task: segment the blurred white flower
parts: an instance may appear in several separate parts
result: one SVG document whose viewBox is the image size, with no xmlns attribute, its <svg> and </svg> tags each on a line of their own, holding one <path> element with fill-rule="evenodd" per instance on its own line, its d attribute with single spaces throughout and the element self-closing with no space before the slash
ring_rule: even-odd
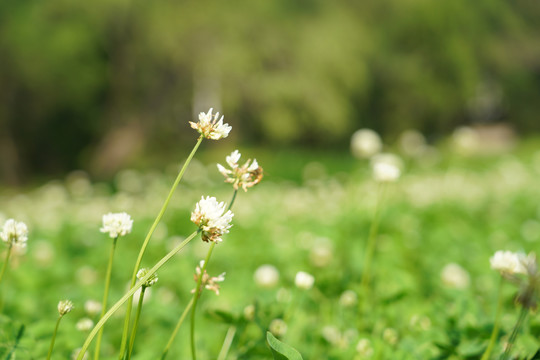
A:
<svg viewBox="0 0 540 360">
<path fill-rule="evenodd" d="M 401 159 L 397 156 L 392 154 L 378 154 L 371 159 L 371 164 L 373 172 L 374 179 L 379 182 L 393 182 L 400 178 L 401 173 L 402 163 Z"/>
<path fill-rule="evenodd" d="M 191 215 L 191 221 L 195 223 L 202 231 L 202 240 L 207 242 L 209 241 L 218 242 L 222 241 L 222 235 L 226 234 L 232 225 L 231 222 L 234 215 L 230 210 L 226 211 L 226 204 L 223 202 L 218 203 L 215 197 L 202 197 L 200 201 L 196 205 L 195 209 Z"/>
<path fill-rule="evenodd" d="M 339 343 L 341 339 L 341 333 L 337 327 L 331 325 L 327 325 L 322 328 L 321 333 L 322 337 L 329 343 L 335 345 Z"/>
<path fill-rule="evenodd" d="M 120 236 L 124 236 L 129 233 L 130 233 L 132 229 L 133 221 L 127 213 L 123 212 L 121 213 L 110 213 L 103 215 L 102 221 L 103 227 L 99 230 L 103 233 L 109 233 L 109 236 L 114 239 Z"/>
<path fill-rule="evenodd" d="M 88 331 L 92 329 L 94 325 L 94 323 L 90 318 L 84 317 L 86 318 L 81 318 L 76 324 L 76 326 L 77 330 L 82 331 Z"/>
<path fill-rule="evenodd" d="M 314 283 L 315 279 L 311 274 L 301 271 L 296 274 L 295 279 L 295 285 L 300 289 L 307 290 L 311 289 Z"/>
<path fill-rule="evenodd" d="M 281 337 L 285 335 L 287 331 L 287 324 L 281 319 L 275 319 L 273 320 L 272 320 L 269 326 L 269 330 L 273 335 L 277 337 Z"/>
<path fill-rule="evenodd" d="M 361 338 L 357 344 L 356 349 L 356 350 L 361 356 L 366 357 L 370 357 L 373 355 L 374 351 L 370 340 L 366 338 Z"/>
<path fill-rule="evenodd" d="M 96 315 L 100 313 L 102 309 L 102 305 L 99 301 L 93 300 L 87 300 L 84 305 L 85 310 L 88 315 L 92 316 Z"/>
<path fill-rule="evenodd" d="M 526 274 L 526 269 L 521 262 L 518 254 L 510 251 L 497 251 L 494 256 L 490 258 L 490 264 L 492 269 L 497 271 L 501 273 L 501 275 L 511 275 L 519 273 L 522 274 Z"/>
<path fill-rule="evenodd" d="M 201 135 L 208 139 L 217 140 L 227 137 L 229 133 L 232 128 L 229 124 L 223 122 L 224 115 L 219 118 L 219 112 L 212 114 L 213 109 L 211 107 L 207 113 L 201 112 L 199 115 L 199 120 L 197 123 L 193 122 L 189 122 L 192 128 L 197 130 Z"/>
<path fill-rule="evenodd" d="M 481 148 L 481 143 L 480 138 L 477 131 L 470 127 L 463 126 L 458 128 L 453 132 L 452 137 L 453 143 L 456 151 L 466 155 L 477 152 Z"/>
<path fill-rule="evenodd" d="M 210 277 L 205 269 L 202 276 L 201 285 L 201 289 L 199 292 L 199 297 L 204 287 L 208 290 L 213 291 L 219 296 L 219 291 L 220 287 L 218 283 L 223 282 L 225 278 L 226 273 L 224 272 L 216 277 Z M 194 282 L 198 283 L 201 272 L 205 262 L 204 260 L 201 260 L 198 266 L 196 267 L 196 271 L 194 275 Z M 191 293 L 195 293 L 195 289 L 191 289 Z"/>
<path fill-rule="evenodd" d="M 345 290 L 340 297 L 339 302 L 340 305 L 344 307 L 350 307 L 354 306 L 357 302 L 358 298 L 357 293 L 352 290 Z"/>
<path fill-rule="evenodd" d="M 146 287 L 150 287 L 156 283 L 157 283 L 158 279 L 157 273 L 153 273 L 142 286 Z M 148 268 L 143 268 L 139 270 L 136 275 L 137 279 L 141 280 L 143 278 L 148 274 L 149 270 Z"/>
<path fill-rule="evenodd" d="M 61 316 L 63 316 L 68 313 L 72 311 L 73 307 L 73 303 L 69 300 L 63 300 L 59 302 L 57 308 L 60 315 Z"/>
<path fill-rule="evenodd" d="M 449 287 L 459 289 L 463 289 L 467 288 L 470 284 L 470 277 L 468 272 L 459 265 L 455 263 L 450 263 L 443 268 L 441 272 L 441 279 L 444 284 Z"/>
<path fill-rule="evenodd" d="M 14 246 L 22 248 L 26 247 L 26 243 L 28 238 L 28 228 L 24 222 L 18 222 L 13 219 L 8 219 L 5 223 L 2 230 L 0 234 L 1 239 L 10 246 Z"/>
<path fill-rule="evenodd" d="M 395 329 L 391 328 L 387 328 L 383 331 L 383 335 L 382 336 L 384 341 L 391 345 L 393 345 L 397 344 L 398 340 L 398 333 Z"/>
<path fill-rule="evenodd" d="M 323 267 L 329 265 L 333 257 L 333 251 L 332 246 L 330 241 L 323 240 L 325 241 L 320 241 L 316 243 L 311 247 L 310 252 L 310 259 L 313 265 L 319 267 Z"/>
<path fill-rule="evenodd" d="M 226 157 L 226 161 L 230 168 L 229 170 L 220 164 L 217 164 L 218 169 L 222 175 L 226 177 L 225 182 L 233 184 L 234 189 L 243 188 L 245 192 L 249 187 L 253 187 L 261 181 L 263 176 L 263 169 L 258 164 L 257 160 L 248 159 L 244 165 L 239 166 L 238 162 L 241 156 L 238 150 L 236 150 Z"/>
<path fill-rule="evenodd" d="M 249 304 L 251 305 L 246 306 L 243 311 L 244 318 L 249 321 L 252 321 L 255 317 L 255 307 L 253 304 Z"/>
<path fill-rule="evenodd" d="M 382 142 L 380 137 L 375 131 L 368 129 L 360 129 L 353 134 L 351 138 L 351 151 L 353 155 L 358 158 L 368 158 L 372 156 L 381 151 L 382 147 Z"/>
<path fill-rule="evenodd" d="M 426 140 L 423 134 L 416 130 L 406 130 L 400 135 L 399 142 L 404 154 L 408 156 L 415 157 L 422 155 L 427 149 Z"/>
<path fill-rule="evenodd" d="M 256 284 L 261 287 L 266 288 L 271 288 L 277 285 L 279 280 L 279 271 L 275 266 L 267 264 L 259 266 L 256 270 L 254 274 L 254 279 Z"/>
</svg>

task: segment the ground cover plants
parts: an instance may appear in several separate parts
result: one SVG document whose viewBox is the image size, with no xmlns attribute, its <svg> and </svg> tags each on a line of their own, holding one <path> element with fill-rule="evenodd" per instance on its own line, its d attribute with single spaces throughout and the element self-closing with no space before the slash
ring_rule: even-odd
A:
<svg viewBox="0 0 540 360">
<path fill-rule="evenodd" d="M 223 137 L 227 125 L 210 111 L 191 125 L 207 153 L 195 153 L 168 171 L 123 170 L 111 183 L 93 183 L 83 171 L 19 193 L 3 190 L 1 197 L 2 248 L 0 286 L 0 357 L 4 359 L 95 359 L 194 359 L 264 359 L 296 356 L 292 345 L 304 359 L 532 359 L 539 348 L 540 324 L 535 313 L 538 279 L 535 254 L 540 238 L 540 190 L 536 184 L 540 169 L 540 155 L 533 140 L 496 155 L 454 149 L 451 141 L 436 148 L 423 144 L 421 149 L 384 145 L 371 133 L 360 133 L 362 147 L 353 146 L 353 155 L 266 151 L 262 149 L 211 148 L 215 143 L 202 138 Z M 264 180 L 255 188 L 250 187 L 262 179 L 261 166 L 265 168 Z M 385 154 L 381 151 L 399 153 L 401 159 Z M 181 173 L 175 192 L 169 191 Z"/>
</svg>

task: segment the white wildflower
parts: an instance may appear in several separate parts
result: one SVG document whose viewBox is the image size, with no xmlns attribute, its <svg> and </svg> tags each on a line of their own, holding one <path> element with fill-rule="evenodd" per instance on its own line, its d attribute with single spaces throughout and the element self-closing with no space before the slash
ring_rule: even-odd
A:
<svg viewBox="0 0 540 360">
<path fill-rule="evenodd" d="M 501 273 L 501 275 L 511 275 L 519 273 L 522 274 L 526 274 L 526 269 L 523 265 L 518 254 L 510 251 L 497 251 L 494 256 L 490 258 L 490 264 L 492 269 L 497 271 Z"/>
<path fill-rule="evenodd" d="M 450 263 L 443 268 L 441 272 L 441 279 L 444 284 L 449 287 L 459 289 L 463 289 L 467 288 L 470 284 L 470 277 L 467 271 L 459 265 L 454 263 Z"/>
<path fill-rule="evenodd" d="M 57 308 L 60 315 L 61 316 L 63 316 L 68 313 L 72 311 L 73 307 L 73 303 L 69 300 L 63 300 L 59 302 Z"/>
<path fill-rule="evenodd" d="M 370 357 L 373 355 L 374 351 L 370 340 L 366 338 L 361 338 L 363 339 L 360 339 L 356 347 L 356 350 L 361 356 L 366 357 Z"/>
<path fill-rule="evenodd" d="M 208 139 L 217 140 L 227 137 L 232 127 L 227 124 L 228 123 L 223 123 L 223 116 L 219 117 L 219 112 L 212 114 L 213 109 L 211 107 L 207 113 L 201 112 L 199 115 L 199 120 L 197 123 L 193 122 L 190 122 L 192 128 L 197 130 L 203 136 Z"/>
<path fill-rule="evenodd" d="M 301 271 L 296 274 L 295 279 L 295 283 L 296 287 L 301 288 L 299 289 L 307 290 L 311 289 L 314 283 L 315 279 L 311 274 Z"/>
<path fill-rule="evenodd" d="M 104 226 L 99 230 L 103 233 L 109 233 L 109 236 L 114 239 L 120 236 L 124 236 L 129 233 L 130 233 L 132 229 L 133 221 L 127 213 L 123 212 L 121 213 L 110 213 L 103 215 L 102 221 Z"/>
<path fill-rule="evenodd" d="M 345 290 L 340 297 L 339 302 L 340 305 L 344 307 L 350 307 L 354 306 L 357 302 L 358 301 L 358 297 L 356 293 L 352 290 Z"/>
<path fill-rule="evenodd" d="M 1 232 L 0 231 L 0 236 L 4 242 L 8 244 L 8 246 L 16 246 L 20 248 L 26 247 L 26 243 L 28 238 L 28 230 L 26 224 L 22 222 L 18 222 L 13 219 L 8 219 L 5 223 Z"/>
<path fill-rule="evenodd" d="M 368 129 L 360 129 L 353 134 L 351 140 L 351 151 L 353 155 L 358 158 L 368 158 L 372 156 L 381 151 L 382 147 L 382 142 L 380 137 L 375 131 Z"/>
<path fill-rule="evenodd" d="M 281 319 L 275 319 L 273 320 L 272 320 L 269 326 L 269 330 L 273 335 L 277 337 L 281 337 L 285 335 L 287 331 L 287 324 Z"/>
<path fill-rule="evenodd" d="M 383 331 L 383 335 L 382 336 L 384 341 L 391 345 L 396 345 L 398 341 L 398 333 L 395 329 L 391 328 L 387 328 Z"/>
<path fill-rule="evenodd" d="M 87 300 L 84 305 L 85 310 L 88 315 L 92 316 L 96 315 L 100 313 L 102 309 L 102 304 L 99 302 L 95 300 Z"/>
<path fill-rule="evenodd" d="M 78 330 L 84 332 L 84 331 L 88 331 L 92 329 L 94 325 L 94 323 L 90 318 L 84 317 L 86 318 L 81 318 L 76 324 L 77 331 Z"/>
<path fill-rule="evenodd" d="M 150 287 L 156 283 L 157 283 L 158 279 L 157 273 L 155 273 L 150 276 L 142 286 L 145 287 Z M 143 268 L 138 271 L 136 275 L 137 279 L 141 280 L 143 278 L 148 274 L 149 270 L 148 268 Z"/>
<path fill-rule="evenodd" d="M 335 345 L 339 343 L 341 339 L 341 333 L 337 327 L 331 325 L 327 325 L 322 328 L 321 333 L 322 337 L 329 343 Z"/>
<path fill-rule="evenodd" d="M 229 170 L 220 164 L 217 164 L 218 169 L 222 175 L 226 178 L 225 182 L 233 184 L 234 189 L 243 188 L 246 192 L 248 187 L 252 187 L 259 183 L 262 179 L 263 175 L 263 169 L 258 164 L 257 160 L 248 159 L 244 165 L 240 166 L 238 162 L 241 156 L 240 151 L 236 150 L 226 157 L 226 161 L 230 168 Z"/>
<path fill-rule="evenodd" d="M 228 229 L 232 226 L 231 222 L 234 215 L 230 210 L 226 211 L 226 204 L 223 202 L 218 203 L 215 197 L 202 197 L 200 201 L 196 204 L 196 208 L 191 215 L 191 221 L 195 223 L 202 231 L 202 240 L 207 242 L 209 241 L 218 242 L 222 241 L 222 235 L 229 233 Z"/>
<path fill-rule="evenodd" d="M 373 157 L 371 161 L 374 179 L 379 182 L 393 182 L 400 178 L 401 172 L 402 162 L 400 158 L 395 155 L 391 154 L 380 154 Z"/>
<path fill-rule="evenodd" d="M 254 279 L 256 284 L 261 287 L 266 288 L 271 288 L 277 285 L 279 278 L 279 272 L 277 268 L 273 265 L 265 264 L 257 268 L 254 274 Z"/>
</svg>

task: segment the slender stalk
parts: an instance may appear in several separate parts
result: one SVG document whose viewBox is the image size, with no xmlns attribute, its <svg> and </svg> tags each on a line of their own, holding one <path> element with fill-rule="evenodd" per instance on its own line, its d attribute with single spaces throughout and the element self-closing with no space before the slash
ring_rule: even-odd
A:
<svg viewBox="0 0 540 360">
<path fill-rule="evenodd" d="M 51 341 L 47 357 L 47 360 L 50 360 L 53 350 L 57 333 L 59 326 L 61 320 L 63 316 L 61 315 L 59 315 L 58 320 L 57 318 L 56 324 Z"/>
<path fill-rule="evenodd" d="M 106 273 L 105 286 L 104 294 L 102 304 L 102 309 L 101 313 L 100 318 L 104 315 L 107 309 L 107 304 L 110 285 L 114 255 L 118 237 L 115 237 L 113 241 L 110 253 L 109 260 Z M 98 360 L 100 355 L 101 342 L 103 334 L 103 328 L 101 328 L 99 332 L 97 337 L 94 358 L 96 360 Z"/>
<path fill-rule="evenodd" d="M 214 241 L 210 246 L 202 268 L 201 273 L 198 279 L 193 298 L 193 303 L 191 311 L 190 332 L 192 359 L 196 360 L 195 332 L 195 320 L 196 308 L 201 292 L 201 287 L 202 279 L 214 248 L 216 243 Z M 235 189 L 228 207 L 227 211 L 231 209 L 233 205 L 237 195 L 238 190 Z"/>
<path fill-rule="evenodd" d="M 362 277 L 361 282 L 361 287 L 366 293 L 369 289 L 369 279 L 371 267 L 372 260 L 374 255 L 376 242 L 376 235 L 377 235 L 380 217 L 380 211 L 383 200 L 386 187 L 384 183 L 380 183 L 378 186 L 378 196 L 376 205 L 374 215 L 370 229 L 367 245 Z"/>
<path fill-rule="evenodd" d="M 133 287 L 136 281 L 136 275 L 140 267 L 144 253 L 151 237 L 162 218 L 167 208 L 172 196 L 183 176 L 188 166 L 204 138 L 202 134 L 185 162 L 172 186 L 166 199 L 161 209 L 148 232 L 141 248 L 137 259 L 134 268 L 131 280 L 130 287 Z M 132 297 L 128 301 L 124 322 L 124 325 L 119 355 L 119 359 L 123 359 L 125 353 L 132 307 Z"/>
<path fill-rule="evenodd" d="M 143 304 L 144 296 L 147 287 L 143 285 L 141 289 L 141 291 L 138 304 L 137 311 L 133 326 L 130 340 L 129 344 L 129 348 L 127 358 L 128 360 L 131 359 L 132 349 L 133 351 L 134 342 L 138 327 L 138 325 Z"/>
<path fill-rule="evenodd" d="M 494 326 L 491 335 L 489 344 L 481 359 L 482 360 L 489 360 L 499 332 L 500 324 L 500 319 L 502 307 L 503 302 L 502 289 L 504 278 L 501 276 L 498 288 L 497 295 L 497 304 L 495 318 Z"/>
<path fill-rule="evenodd" d="M 6 271 L 10 257 L 12 249 L 12 244 L 10 241 L 6 255 L 5 261 L 0 272 L 0 284 L 1 284 L 4 274 Z"/>
<path fill-rule="evenodd" d="M 177 253 L 185 247 L 201 230 L 197 230 L 172 250 L 150 269 L 146 275 L 142 278 L 123 295 L 107 312 L 94 327 L 87 337 L 76 359 L 77 360 L 82 360 L 92 341 L 98 332 L 113 314 L 130 298 L 131 298 L 136 291 L 158 270 L 166 263 Z"/>
<path fill-rule="evenodd" d="M 524 307 L 522 307 L 519 315 L 518 320 L 515 325 L 513 330 L 507 343 L 505 351 L 502 355 L 500 359 L 503 360 L 508 360 L 513 345 L 516 339 L 518 333 L 522 326 L 527 314 L 528 314 L 528 308 Z"/>
<path fill-rule="evenodd" d="M 236 332 L 236 327 L 234 326 L 230 326 L 228 330 L 221 350 L 218 356 L 217 360 L 225 360 L 233 340 Z"/>
<path fill-rule="evenodd" d="M 176 326 L 164 350 L 162 355 L 161 360 L 165 360 L 169 350 L 184 320 L 187 315 L 193 304 L 193 300 L 192 298 L 184 310 L 176 325 Z"/>
</svg>

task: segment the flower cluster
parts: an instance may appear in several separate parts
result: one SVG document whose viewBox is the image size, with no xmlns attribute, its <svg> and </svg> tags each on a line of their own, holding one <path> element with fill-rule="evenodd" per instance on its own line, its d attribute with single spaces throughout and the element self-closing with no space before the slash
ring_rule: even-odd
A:
<svg viewBox="0 0 540 360">
<path fill-rule="evenodd" d="M 210 277 L 205 269 L 203 274 L 201 269 L 204 267 L 205 261 L 201 260 L 199 264 L 196 268 L 196 272 L 194 275 L 194 280 L 197 284 L 202 272 L 201 287 L 199 293 L 205 288 L 216 293 L 216 295 L 219 295 L 219 282 L 223 282 L 225 279 L 225 272 L 216 277 Z M 195 288 L 190 292 L 195 293 Z"/>
<path fill-rule="evenodd" d="M 515 274 L 525 274 L 526 270 L 520 260 L 520 254 L 514 253 L 510 251 L 497 251 L 494 256 L 490 258 L 490 264 L 492 269 L 500 272 L 501 275 L 506 277 L 511 276 Z"/>
<path fill-rule="evenodd" d="M 18 222 L 13 219 L 10 219 L 6 221 L 0 234 L 1 239 L 10 246 L 16 246 L 22 248 L 26 247 L 26 243 L 28 238 L 28 230 L 26 224 L 22 222 Z"/>
<path fill-rule="evenodd" d="M 145 287 L 150 287 L 156 283 L 157 283 L 158 279 L 157 273 L 153 273 L 142 286 Z M 143 268 L 139 270 L 136 275 L 137 279 L 141 280 L 143 278 L 148 274 L 149 269 L 147 268 Z"/>
<path fill-rule="evenodd" d="M 241 154 L 238 150 L 234 150 L 230 155 L 226 157 L 226 161 L 230 168 L 229 170 L 220 164 L 217 164 L 218 169 L 226 178 L 225 182 L 233 184 L 234 189 L 243 188 L 246 192 L 248 187 L 252 187 L 260 182 L 263 176 L 263 169 L 258 164 L 257 160 L 248 159 L 244 165 L 240 166 L 238 162 L 240 161 Z"/>
<path fill-rule="evenodd" d="M 232 127 L 226 123 L 223 123 L 223 116 L 219 117 L 219 112 L 212 114 L 213 109 L 211 107 L 207 113 L 201 112 L 199 115 L 199 120 L 197 123 L 193 122 L 190 122 L 192 128 L 197 130 L 202 136 L 208 139 L 217 140 L 227 137 Z"/>
<path fill-rule="evenodd" d="M 378 154 L 371 159 L 371 163 L 373 172 L 374 179 L 378 182 L 395 182 L 401 175 L 401 171 L 402 163 L 400 158 L 395 155 L 391 154 Z"/>
<path fill-rule="evenodd" d="M 196 204 L 195 210 L 191 213 L 191 221 L 195 223 L 202 231 L 202 240 L 206 242 L 212 241 L 217 243 L 222 241 L 222 235 L 229 233 L 228 229 L 232 226 L 231 222 L 234 215 L 230 210 L 226 210 L 226 204 L 223 202 L 218 203 L 215 197 L 202 197 L 200 201 Z"/>
<path fill-rule="evenodd" d="M 99 230 L 103 233 L 109 233 L 109 236 L 114 239 L 120 236 L 124 236 L 131 232 L 133 221 L 127 213 L 123 212 L 121 213 L 110 213 L 103 215 L 102 221 L 104 226 Z"/>
<path fill-rule="evenodd" d="M 69 300 L 63 300 L 59 302 L 57 308 L 60 316 L 63 316 L 68 313 L 72 311 L 73 307 L 73 303 Z"/>
</svg>

